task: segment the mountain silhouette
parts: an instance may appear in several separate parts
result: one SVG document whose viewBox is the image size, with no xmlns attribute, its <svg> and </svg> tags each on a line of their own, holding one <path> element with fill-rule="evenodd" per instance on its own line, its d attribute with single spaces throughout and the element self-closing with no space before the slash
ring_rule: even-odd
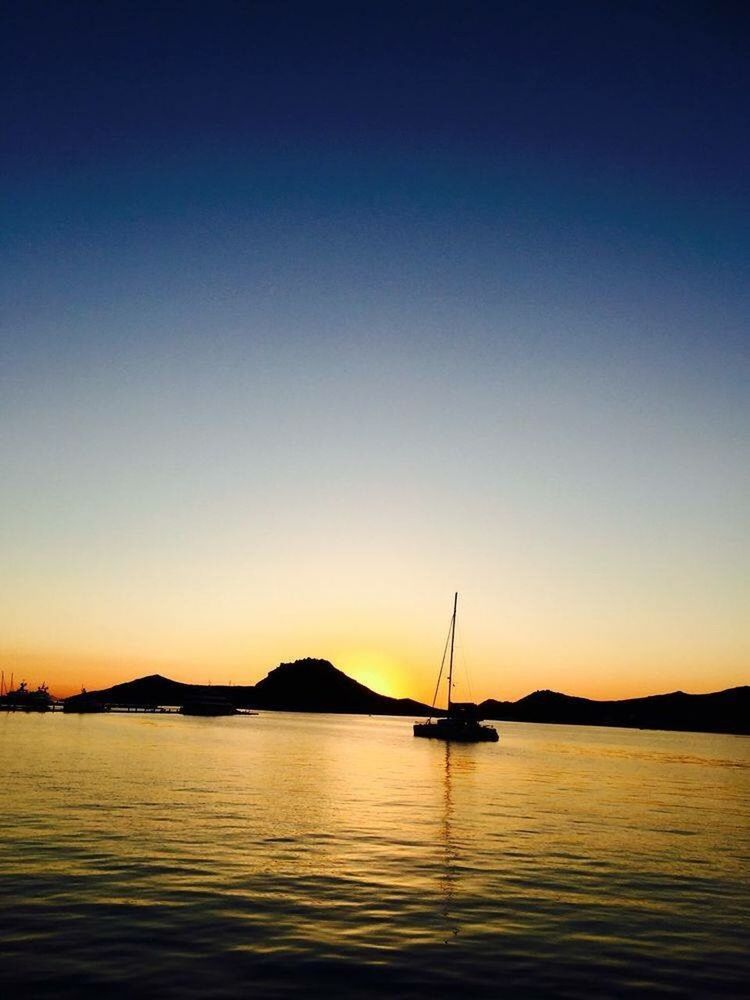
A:
<svg viewBox="0 0 750 1000">
<path fill-rule="evenodd" d="M 255 686 L 185 684 L 156 674 L 143 677 L 98 691 L 73 696 L 66 700 L 66 705 L 73 710 L 77 701 L 92 700 L 111 705 L 180 705 L 206 694 L 224 697 L 236 707 L 315 712 L 428 716 L 432 712 L 428 706 L 408 698 L 398 699 L 379 694 L 349 677 L 326 660 L 307 658 L 288 663 L 282 663 Z"/>
<path fill-rule="evenodd" d="M 750 687 L 743 686 L 709 694 L 693 695 L 679 691 L 667 694 L 612 701 L 601 701 L 572 696 L 548 690 L 537 691 L 515 702 L 503 702 L 488 698 L 480 707 L 485 718 L 492 720 L 621 727 L 744 734 L 750 734 Z"/>
<path fill-rule="evenodd" d="M 66 707 L 75 711 L 76 700 L 91 700 L 110 705 L 180 705 L 206 694 L 225 698 L 237 707 L 286 711 L 411 716 L 437 716 L 445 713 L 408 698 L 398 699 L 379 694 L 353 679 L 324 659 L 306 658 L 277 666 L 255 685 L 240 686 L 186 684 L 155 674 L 66 700 Z M 479 706 L 482 716 L 488 720 L 750 734 L 750 687 L 744 686 L 708 694 L 692 695 L 679 691 L 667 694 L 613 701 L 598 701 L 547 690 L 537 691 L 514 702 L 488 699 Z"/>
<path fill-rule="evenodd" d="M 255 706 L 264 708 L 302 711 L 405 715 L 417 714 L 425 715 L 430 713 L 430 707 L 409 699 L 396 699 L 378 694 L 350 677 L 326 660 L 307 658 L 292 662 L 280 664 L 255 686 L 254 693 Z"/>
</svg>

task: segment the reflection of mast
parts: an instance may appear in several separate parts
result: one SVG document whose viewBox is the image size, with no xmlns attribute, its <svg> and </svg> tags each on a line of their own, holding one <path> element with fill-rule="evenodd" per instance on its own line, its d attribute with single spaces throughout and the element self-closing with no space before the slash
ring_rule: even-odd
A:
<svg viewBox="0 0 750 1000">
<path fill-rule="evenodd" d="M 451 741 L 445 741 L 445 753 L 443 799 L 442 832 L 444 860 L 444 871 L 440 881 L 444 904 L 443 911 L 446 923 L 446 943 L 459 934 L 459 928 L 452 913 L 456 887 L 457 873 L 455 868 L 456 854 L 456 849 L 451 837 L 451 824 L 453 816 L 451 761 Z"/>
<path fill-rule="evenodd" d="M 460 896 L 462 828 L 461 818 L 466 816 L 461 809 L 461 789 L 465 790 L 468 777 L 475 767 L 475 760 L 468 747 L 446 741 L 443 762 L 442 812 L 440 826 L 440 843 L 438 886 L 442 899 L 441 911 L 444 921 L 445 944 L 455 940 L 461 930 L 462 909 Z M 454 781 L 458 781 L 459 807 L 456 817 L 454 806 Z M 455 818 L 460 822 L 454 825 Z"/>
</svg>

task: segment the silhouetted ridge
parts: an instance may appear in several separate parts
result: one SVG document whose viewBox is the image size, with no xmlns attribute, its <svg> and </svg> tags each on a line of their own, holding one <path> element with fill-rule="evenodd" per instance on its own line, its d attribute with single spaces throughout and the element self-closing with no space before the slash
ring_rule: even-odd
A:
<svg viewBox="0 0 750 1000">
<path fill-rule="evenodd" d="M 289 663 L 282 663 L 255 686 L 211 685 L 186 684 L 155 674 L 90 693 L 85 697 L 110 705 L 179 706 L 205 695 L 225 698 L 236 707 L 242 707 L 296 711 L 367 714 L 410 715 L 422 716 L 431 714 L 429 707 L 411 699 L 395 699 L 375 692 L 346 675 L 327 660 L 307 658 Z M 67 701 L 71 703 L 85 696 L 77 695 Z"/>
<path fill-rule="evenodd" d="M 288 663 L 282 663 L 255 686 L 255 707 L 300 711 L 382 714 L 427 714 L 427 707 L 409 699 L 395 699 L 377 693 L 351 678 L 328 661 L 322 659 L 307 658 Z"/>
<path fill-rule="evenodd" d="M 226 697 L 232 704 L 239 707 L 249 705 L 253 690 L 252 686 L 204 685 L 188 684 L 170 679 L 158 674 L 153 674 L 85 695 L 76 695 L 65 701 L 71 704 L 76 699 L 87 697 L 110 705 L 179 706 L 204 694 Z"/>
<path fill-rule="evenodd" d="M 571 696 L 547 690 L 535 692 L 514 703 L 490 699 L 482 703 L 481 708 L 486 718 L 497 720 L 623 727 L 744 734 L 750 732 L 750 687 L 743 686 L 709 694 L 693 695 L 678 691 L 666 694 L 614 701 L 600 701 Z"/>
<path fill-rule="evenodd" d="M 205 685 L 186 684 L 155 674 L 91 693 L 88 698 L 110 705 L 182 705 L 203 695 L 225 698 L 237 707 L 314 712 L 418 716 L 441 715 L 445 713 L 410 699 L 397 699 L 376 693 L 347 675 L 325 659 L 306 658 L 277 666 L 255 686 Z M 515 702 L 505 702 L 489 699 L 479 706 L 482 716 L 489 720 L 714 732 L 721 733 L 750 734 L 750 687 L 744 686 L 708 694 L 693 695 L 678 691 L 666 694 L 616 701 L 598 701 L 547 690 L 536 691 Z"/>
</svg>

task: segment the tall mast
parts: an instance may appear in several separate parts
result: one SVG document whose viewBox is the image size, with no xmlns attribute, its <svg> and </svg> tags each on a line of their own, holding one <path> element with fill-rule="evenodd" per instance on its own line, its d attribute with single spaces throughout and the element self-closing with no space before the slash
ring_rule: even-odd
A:
<svg viewBox="0 0 750 1000">
<path fill-rule="evenodd" d="M 448 712 L 450 715 L 452 700 L 452 685 L 454 650 L 456 622 L 458 593 L 454 593 L 454 602 L 451 631 L 451 637 L 448 684 Z"/>
</svg>

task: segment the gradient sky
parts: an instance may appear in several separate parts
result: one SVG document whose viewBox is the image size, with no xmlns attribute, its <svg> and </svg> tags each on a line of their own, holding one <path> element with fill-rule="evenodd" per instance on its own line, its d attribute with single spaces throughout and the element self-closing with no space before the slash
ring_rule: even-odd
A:
<svg viewBox="0 0 750 1000">
<path fill-rule="evenodd" d="M 458 696 L 514 698 L 545 687 L 596 697 L 713 690 L 748 682 L 748 181 L 748 14 L 727 3 L 599 3 L 95 3 L 9 4 L 2 34 L 3 273 L 2 277 L 0 665 L 62 694 L 157 671 L 183 680 L 252 683 L 280 660 L 321 655 L 384 693 L 430 698 L 456 588 L 462 593 Z"/>
</svg>

